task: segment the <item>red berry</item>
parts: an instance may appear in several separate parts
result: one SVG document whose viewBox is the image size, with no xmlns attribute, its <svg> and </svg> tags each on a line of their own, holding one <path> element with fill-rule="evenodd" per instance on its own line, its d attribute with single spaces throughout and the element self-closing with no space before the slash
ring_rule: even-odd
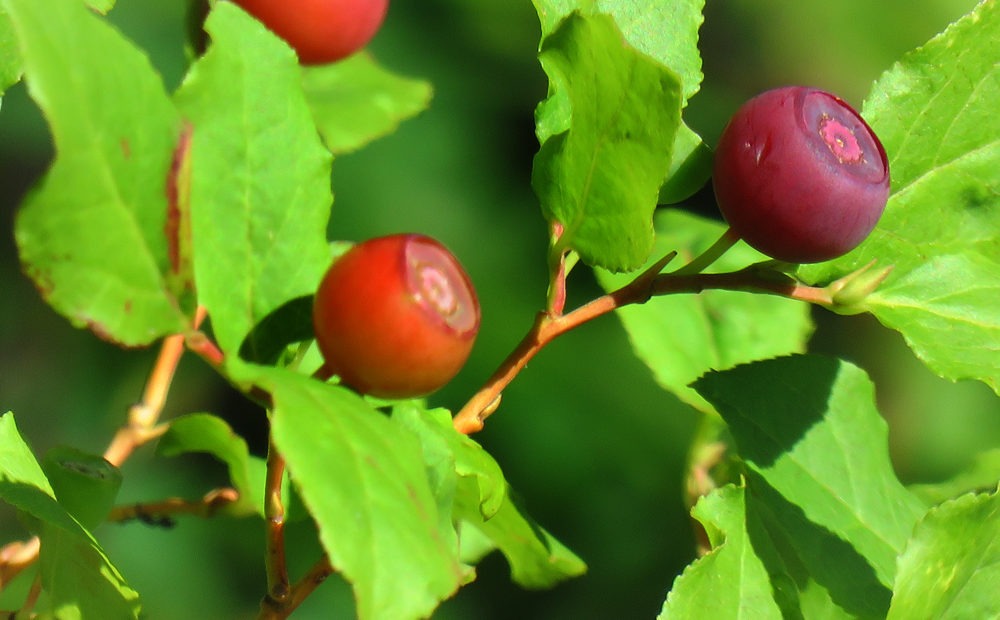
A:
<svg viewBox="0 0 1000 620">
<path fill-rule="evenodd" d="M 362 49 L 373 37 L 383 22 L 388 6 L 388 0 L 232 0 L 254 16 L 297 51 L 301 64 L 323 64 L 342 59 Z"/>
<path fill-rule="evenodd" d="M 720 209 L 732 229 L 750 245 L 772 258 L 795 263 L 817 262 L 832 259 L 851 251 L 869 235 L 880 217 L 889 197 L 889 169 L 885 152 L 876 135 L 855 110 L 839 98 L 824 91 L 803 87 L 786 87 L 765 92 L 743 104 L 723 131 L 714 157 L 713 184 Z"/>
<path fill-rule="evenodd" d="M 315 298 L 313 316 L 315 336 L 329 371 L 340 376 L 342 382 L 360 392 L 387 398 L 403 398 L 425 395 L 440 388 L 458 372 L 468 357 L 480 325 L 480 310 L 477 296 L 469 278 L 456 258 L 436 240 L 417 234 L 399 234 L 368 240 L 353 247 L 333 263 L 323 278 Z"/>
</svg>

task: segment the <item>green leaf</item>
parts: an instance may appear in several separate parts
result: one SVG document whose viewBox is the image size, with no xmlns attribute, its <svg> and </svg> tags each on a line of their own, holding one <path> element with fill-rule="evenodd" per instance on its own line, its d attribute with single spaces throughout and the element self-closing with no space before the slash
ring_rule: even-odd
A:
<svg viewBox="0 0 1000 620">
<path fill-rule="evenodd" d="M 398 421 L 421 438 L 427 446 L 425 438 L 432 438 L 440 446 L 437 457 L 449 468 L 449 473 L 457 482 L 459 478 L 467 479 L 471 483 L 467 488 L 472 492 L 468 498 L 463 498 L 468 504 L 477 505 L 482 519 L 490 519 L 497 513 L 506 496 L 506 482 L 499 465 L 477 442 L 453 429 L 451 414 L 445 409 L 423 410 L 413 401 L 407 401 L 394 407 L 393 420 Z M 431 456 L 425 446 L 425 459 Z"/>
<path fill-rule="evenodd" d="M 240 357 L 245 360 L 265 364 L 275 364 L 289 345 L 310 340 L 314 337 L 312 319 L 313 295 L 307 295 L 290 300 L 261 319 L 247 335 L 241 345 L 239 351 Z"/>
<path fill-rule="evenodd" d="M 954 619 L 995 617 L 1000 607 L 1000 533 L 1000 493 L 967 495 L 930 510 L 918 525 L 900 560 L 895 592 L 888 616 L 889 620 L 923 617 Z"/>
<path fill-rule="evenodd" d="M 682 108 L 699 89 L 703 76 L 701 69 L 702 63 L 698 48 L 698 32 L 703 20 L 704 0 L 653 0 L 642 2 L 630 0 L 533 0 L 541 22 L 543 39 L 556 29 L 559 23 L 574 10 L 588 15 L 602 13 L 613 17 L 629 45 L 659 62 L 677 75 L 682 85 Z M 675 204 L 690 196 L 704 185 L 711 173 L 711 152 L 696 133 L 682 123 L 677 132 L 670 165 L 659 198 L 660 204 Z"/>
<path fill-rule="evenodd" d="M 686 125 L 682 125 L 679 129 L 673 148 L 671 162 L 666 181 L 659 191 L 658 202 L 663 205 L 680 203 L 701 189 L 711 176 L 713 163 L 713 153 L 697 134 Z"/>
<path fill-rule="evenodd" d="M 251 457 L 245 440 L 234 432 L 226 422 L 217 416 L 206 414 L 190 414 L 171 421 L 168 430 L 158 441 L 157 454 L 170 457 L 193 452 L 211 454 L 226 464 L 231 482 L 240 495 L 239 500 L 226 508 L 227 514 L 263 514 L 263 488 L 265 480 L 263 462 Z"/>
<path fill-rule="evenodd" d="M 54 493 L 40 466 L 18 432 L 12 413 L 0 415 L 0 499 L 38 520 L 38 533 L 41 543 L 39 562 L 42 587 L 49 597 L 56 618 L 137 618 L 139 611 L 138 594 L 130 588 L 93 537 L 57 503 Z"/>
<path fill-rule="evenodd" d="M 359 618 L 415 618 L 428 616 L 438 603 L 455 591 L 465 575 L 449 532 L 442 530 L 442 520 L 426 474 L 421 447 L 415 436 L 373 409 L 367 402 L 345 388 L 326 384 L 284 369 L 251 367 L 236 370 L 242 380 L 251 380 L 273 396 L 272 439 L 284 457 L 293 482 L 317 524 L 321 541 L 333 565 L 353 585 Z"/>
<path fill-rule="evenodd" d="M 66 510 L 86 529 L 91 529 L 105 520 L 113 506 L 122 482 L 122 475 L 119 469 L 101 456 L 87 453 L 75 448 L 66 446 L 58 446 L 49 450 L 45 455 L 42 462 L 43 471 L 53 489 L 60 504 Z"/>
<path fill-rule="evenodd" d="M 744 489 L 729 485 L 700 498 L 691 514 L 703 525 L 712 545 L 712 551 L 688 567 L 676 580 L 658 618 L 662 620 L 673 618 L 752 618 L 756 619 L 783 618 L 782 613 L 773 596 L 771 581 L 766 568 L 754 549 L 747 529 Z"/>
<path fill-rule="evenodd" d="M 768 515 L 767 527 L 785 540 L 788 549 L 838 605 L 855 615 L 872 618 L 886 613 L 898 557 L 923 511 L 922 504 L 899 483 L 889 461 L 886 424 L 875 409 L 873 386 L 862 370 L 843 361 L 817 356 L 797 355 L 740 366 L 726 371 L 708 373 L 693 385 L 718 410 L 729 426 L 748 471 L 748 488 Z"/>
<path fill-rule="evenodd" d="M 165 188 L 179 122 L 161 82 L 145 55 L 77 0 L 1 1 L 0 6 L 9 16 L 17 38 L 30 94 L 47 118 L 55 142 L 56 160 L 42 181 L 27 198 L 16 220 L 15 234 L 24 268 L 49 303 L 77 325 L 86 325 L 102 336 L 126 345 L 141 345 L 184 328 L 187 321 L 179 299 L 183 291 L 173 289 L 169 282 L 168 240 L 164 232 L 167 208 Z"/>
<path fill-rule="evenodd" d="M 649 0 L 641 3 L 630 0 L 533 0 L 541 22 L 543 39 L 556 30 L 560 22 L 575 10 L 585 14 L 606 14 L 613 17 L 628 44 L 673 70 L 683 83 L 683 98 L 685 102 L 698 91 L 703 77 L 701 70 L 702 63 L 698 48 L 698 31 L 703 21 L 704 0 Z"/>
<path fill-rule="evenodd" d="M 474 562 L 493 549 L 499 549 L 509 561 L 514 582 L 528 588 L 546 588 L 583 573 L 586 569 L 581 560 L 522 512 L 510 493 L 499 465 L 479 444 L 454 429 L 449 412 L 442 409 L 424 410 L 411 400 L 394 407 L 393 418 L 420 438 L 431 485 L 448 522 L 461 520 L 460 534 L 462 560 Z"/>
<path fill-rule="evenodd" d="M 325 233 L 332 198 L 329 186 L 332 158 L 320 142 L 301 88 L 301 76 L 294 52 L 261 25 L 231 3 L 218 3 L 205 24 L 213 45 L 191 70 L 175 99 L 193 127 L 191 197 L 195 272 L 199 298 L 211 317 L 213 331 L 223 351 L 236 353 L 246 336 L 260 320 L 290 300 L 313 293 L 330 259 Z"/>
<path fill-rule="evenodd" d="M 0 96 L 4 93 L 6 89 L 20 80 L 23 69 L 14 26 L 0 4 Z"/>
<path fill-rule="evenodd" d="M 536 114 L 538 139 L 542 145 L 534 161 L 532 183 L 546 219 L 564 225 L 560 246 L 577 251 L 586 263 L 615 271 L 635 269 L 646 259 L 653 244 L 652 214 L 671 159 L 671 150 L 681 123 L 681 83 L 670 69 L 623 43 L 623 36 L 611 18 L 604 15 L 585 16 L 573 12 L 541 43 L 540 60 L 550 80 L 549 98 L 539 106 Z"/>
<path fill-rule="evenodd" d="M 901 332 L 914 352 L 936 373 L 948 379 L 976 378 L 1000 392 L 1000 348 L 983 345 L 1000 340 L 1000 216 L 1000 122 L 995 112 L 1000 96 L 1000 49 L 995 36 L 1000 27 L 1000 4 L 983 1 L 976 10 L 906 57 L 878 80 L 862 112 L 883 141 L 889 156 L 893 194 L 877 229 L 857 250 L 834 262 L 801 268 L 800 275 L 811 282 L 830 281 L 874 259 L 895 268 L 886 281 L 867 301 L 868 307 L 883 324 Z"/>
<path fill-rule="evenodd" d="M 105 14 L 113 8 L 115 4 L 115 0 L 86 0 L 87 5 L 99 13 Z"/>
<path fill-rule="evenodd" d="M 318 129 L 327 147 L 335 154 L 353 151 L 376 139 L 394 131 L 401 122 L 420 113 L 428 107 L 432 94 L 432 87 L 428 82 L 398 76 L 382 67 L 367 52 L 352 56 L 340 62 L 303 69 L 303 87 Z"/>
<path fill-rule="evenodd" d="M 712 410 L 708 403 L 688 385 L 709 369 L 721 370 L 746 362 L 802 351 L 812 330 L 808 305 L 777 297 L 726 291 L 705 291 L 697 295 L 667 295 L 654 298 L 644 304 L 627 306 L 617 311 L 636 353 L 652 371 L 659 384 L 685 402 L 701 410 Z M 655 223 L 658 234 L 651 264 L 674 249 L 681 254 L 674 261 L 679 265 L 704 251 L 724 233 L 725 227 L 720 223 L 672 209 L 664 209 L 657 212 Z M 763 259 L 761 255 L 743 243 L 731 249 L 713 265 L 712 270 L 725 271 L 738 269 Z M 616 275 L 597 270 L 598 282 L 609 292 L 627 284 L 636 274 Z"/>
<path fill-rule="evenodd" d="M 483 519 L 481 507 L 474 503 L 459 503 L 456 514 L 462 517 L 462 531 L 469 527 L 475 528 L 493 542 L 505 557 L 511 568 L 511 579 L 522 587 L 533 589 L 549 588 L 567 579 L 584 574 L 587 570 L 584 562 L 524 512 L 509 488 L 497 513 L 487 520 Z M 466 492 L 459 495 L 459 499 L 472 497 L 474 493 Z"/>
</svg>

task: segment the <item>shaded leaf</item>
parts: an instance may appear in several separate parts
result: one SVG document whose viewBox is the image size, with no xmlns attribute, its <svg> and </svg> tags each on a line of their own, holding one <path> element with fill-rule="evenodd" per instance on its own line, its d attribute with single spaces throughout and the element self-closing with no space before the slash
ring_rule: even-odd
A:
<svg viewBox="0 0 1000 620">
<path fill-rule="evenodd" d="M 450 413 L 443 409 L 425 410 L 417 406 L 413 400 L 396 405 L 393 410 L 393 419 L 401 421 L 407 428 L 421 436 L 432 436 L 440 442 L 443 454 L 446 451 L 450 473 L 460 478 L 467 478 L 473 483 L 469 488 L 475 491 L 473 495 L 467 498 L 468 502 L 479 506 L 483 518 L 488 519 L 495 515 L 505 498 L 506 492 L 506 482 L 499 465 L 481 446 L 469 437 L 456 431 L 453 426 Z"/>
<path fill-rule="evenodd" d="M 463 561 L 474 562 L 490 551 L 498 548 L 508 560 L 514 582 L 529 588 L 546 588 L 583 573 L 586 567 L 576 556 L 524 513 L 510 493 L 499 465 L 479 444 L 454 429 L 450 414 L 444 409 L 423 410 L 410 401 L 394 407 L 393 418 L 419 436 L 424 447 L 424 454 L 433 488 L 438 489 L 439 505 L 447 508 L 447 520 L 461 520 L 459 534 Z"/>
<path fill-rule="evenodd" d="M 660 189 L 658 200 L 660 204 L 677 204 L 688 198 L 705 186 L 711 177 L 713 162 L 713 153 L 697 134 L 683 124 L 679 129 L 672 152 L 671 164 L 666 181 Z"/>
<path fill-rule="evenodd" d="M 88 453 L 69 446 L 56 446 L 46 453 L 41 464 L 44 473 L 55 493 L 59 504 L 68 512 L 86 529 L 92 529 L 106 519 L 113 506 L 122 482 L 122 475 L 120 470 L 101 456 Z"/>
<path fill-rule="evenodd" d="M 53 491 L 40 466 L 18 432 L 13 414 L 0 415 L 0 499 L 36 519 L 41 546 L 39 565 L 42 587 L 47 594 L 56 618 L 137 618 L 139 613 L 138 594 L 130 588 L 93 537 L 57 503 Z"/>
<path fill-rule="evenodd" d="M 310 340 L 314 337 L 312 319 L 313 295 L 307 295 L 290 300 L 261 319 L 246 336 L 239 349 L 239 356 L 244 360 L 266 364 L 274 364 L 289 345 Z"/>
<path fill-rule="evenodd" d="M 838 605 L 856 615 L 867 617 L 885 614 L 896 570 L 896 560 L 923 511 L 919 501 L 902 486 L 893 472 L 889 458 L 886 424 L 874 407 L 873 386 L 863 371 L 845 362 L 813 355 L 797 355 L 740 366 L 726 371 L 708 373 L 693 385 L 718 410 L 729 426 L 749 473 L 748 487 L 768 512 L 767 527 L 785 537 L 789 550 Z"/>
</svg>

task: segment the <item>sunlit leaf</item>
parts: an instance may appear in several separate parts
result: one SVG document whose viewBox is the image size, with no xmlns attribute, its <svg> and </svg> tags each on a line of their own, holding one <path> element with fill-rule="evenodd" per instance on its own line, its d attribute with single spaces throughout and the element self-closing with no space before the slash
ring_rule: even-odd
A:
<svg viewBox="0 0 1000 620">
<path fill-rule="evenodd" d="M 906 57 L 878 80 L 862 112 L 882 140 L 889 156 L 893 194 L 882 219 L 870 238 L 855 251 L 834 262 L 801 269 L 799 274 L 811 281 L 830 281 L 872 260 L 895 267 L 883 286 L 868 299 L 868 307 L 882 323 L 901 332 L 914 352 L 936 373 L 948 379 L 976 378 L 1000 392 L 1000 348 L 992 344 L 1000 339 L 1000 226 L 1000 122 L 996 114 L 996 102 L 1000 100 L 1000 49 L 996 34 L 1000 29 L 1000 4 L 983 1 L 976 10 Z"/>
<path fill-rule="evenodd" d="M 400 123 L 426 109 L 430 102 L 432 91 L 430 83 L 397 75 L 380 66 L 369 54 L 360 53 L 339 62 L 303 70 L 303 87 L 318 128 L 327 147 L 334 153 L 350 152 L 395 130 Z"/>
<path fill-rule="evenodd" d="M 255 367 L 238 370 L 242 380 L 251 381 L 271 393 L 274 403 L 271 421 L 273 441 L 285 459 L 291 479 L 318 526 L 320 538 L 333 566 L 353 585 L 360 618 L 415 618 L 427 616 L 441 600 L 454 593 L 466 574 L 457 558 L 458 550 L 442 521 L 426 472 L 420 444 L 412 434 L 391 421 L 354 393 L 283 369 Z"/>
<path fill-rule="evenodd" d="M 542 145 L 534 161 L 532 183 L 546 219 L 564 225 L 560 246 L 577 251 L 586 263 L 616 271 L 635 269 L 646 259 L 653 244 L 652 215 L 671 160 L 671 151 L 679 128 L 681 104 L 680 80 L 670 69 L 622 43 L 622 35 L 612 19 L 603 15 L 584 16 L 575 12 L 561 22 L 559 28 L 544 39 L 539 58 L 550 80 L 550 96 L 537 110 L 538 134 Z"/>
<path fill-rule="evenodd" d="M 245 337 L 260 320 L 290 300 L 313 293 L 330 259 L 325 233 L 332 201 L 329 183 L 332 158 L 321 143 L 300 85 L 301 76 L 294 52 L 261 25 L 229 2 L 218 3 L 205 24 L 213 43 L 189 73 L 175 100 L 192 126 L 192 231 L 198 296 L 212 320 L 213 332 L 224 351 L 237 352 Z"/>
<path fill-rule="evenodd" d="M 900 620 L 916 617 L 929 617 L 945 619 L 984 618 L 995 616 L 1000 606 L 1000 532 L 1000 494 L 995 491 L 989 494 L 966 495 L 932 509 L 919 524 L 900 559 L 896 588 L 888 616 L 889 620 Z"/>
<path fill-rule="evenodd" d="M 773 597 L 772 585 L 766 568 L 754 550 L 747 530 L 744 488 L 727 486 L 701 498 L 691 514 L 704 526 L 712 545 L 712 551 L 689 566 L 676 580 L 658 618 L 664 620 L 673 618 L 684 619 L 700 617 L 711 618 L 735 618 L 776 619 L 784 617 Z"/>
<path fill-rule="evenodd" d="M 78 0 L 39 0 L 32 2 L 5 0 L 0 5 L 11 19 L 23 62 L 29 92 L 47 117 L 55 145 L 56 160 L 42 181 L 28 197 L 17 217 L 15 235 L 24 268 L 49 303 L 76 324 L 88 326 L 101 336 L 128 345 L 143 345 L 169 333 L 181 331 L 186 323 L 181 298 L 184 291 L 171 288 L 167 237 L 164 233 L 167 210 L 165 187 L 180 123 L 159 78 L 145 55 Z"/>
</svg>

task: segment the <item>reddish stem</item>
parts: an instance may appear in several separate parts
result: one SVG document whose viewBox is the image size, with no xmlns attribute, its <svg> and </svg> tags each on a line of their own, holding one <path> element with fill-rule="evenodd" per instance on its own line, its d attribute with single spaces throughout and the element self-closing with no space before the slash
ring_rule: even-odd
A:
<svg viewBox="0 0 1000 620">
<path fill-rule="evenodd" d="M 269 447 L 266 467 L 265 514 L 267 531 L 265 564 L 267 577 L 268 592 L 262 604 L 262 610 L 269 604 L 283 609 L 289 595 L 289 580 L 287 566 L 284 535 L 285 513 L 281 495 L 282 483 L 285 470 L 285 460 L 272 442 Z"/>
<path fill-rule="evenodd" d="M 123 522 L 137 519 L 149 522 L 163 521 L 172 515 L 182 514 L 207 518 L 213 516 L 223 509 L 239 500 L 239 494 L 235 489 L 226 487 L 212 490 L 199 500 L 192 501 L 179 498 L 170 498 L 154 502 L 146 502 L 114 507 L 109 516 L 108 520 L 114 522 Z"/>
<path fill-rule="evenodd" d="M 786 276 L 776 278 L 774 273 L 762 273 L 754 266 L 737 272 L 717 274 L 659 274 L 672 255 L 659 262 L 627 285 L 611 293 L 602 296 L 567 314 L 556 316 L 543 312 L 539 314 L 528 333 L 518 346 L 504 361 L 479 392 L 472 397 L 454 418 L 453 425 L 460 433 L 469 434 L 482 430 L 486 418 L 493 413 L 503 391 L 513 379 L 542 348 L 558 336 L 591 320 L 627 305 L 646 302 L 653 296 L 684 293 L 699 293 L 708 289 L 743 291 L 770 294 L 827 306 L 833 303 L 830 293 L 824 289 L 803 285 Z"/>
<path fill-rule="evenodd" d="M 14 541 L 6 544 L 0 548 L 0 592 L 4 589 L 15 577 L 28 567 L 37 559 L 40 548 L 40 539 L 35 536 L 25 541 Z"/>
<path fill-rule="evenodd" d="M 291 587 L 289 594 L 283 602 L 279 603 L 269 598 L 265 599 L 262 604 L 258 620 L 282 620 L 286 618 L 330 575 L 335 571 L 329 561 L 328 556 L 324 555 L 321 559 L 317 561 L 303 577 Z"/>
</svg>

